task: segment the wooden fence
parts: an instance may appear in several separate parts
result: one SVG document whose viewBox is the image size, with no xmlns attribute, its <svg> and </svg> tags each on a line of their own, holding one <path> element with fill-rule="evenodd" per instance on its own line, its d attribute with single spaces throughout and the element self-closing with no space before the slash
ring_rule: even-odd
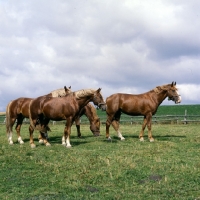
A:
<svg viewBox="0 0 200 200">
<path fill-rule="evenodd" d="M 199 123 L 200 121 L 200 115 L 187 115 L 187 111 L 186 110 L 184 115 L 154 115 L 152 118 L 152 123 L 153 123 L 178 124 Z M 120 122 L 122 124 L 138 124 L 142 123 L 143 119 L 143 116 L 130 116 L 123 114 L 122 114 Z M 89 122 L 89 120 L 85 117 L 87 116 L 82 116 L 81 119 L 81 123 L 84 124 L 88 124 Z M 0 115 L 0 124 L 5 124 L 5 119 L 6 121 L 5 115 Z M 102 116 L 104 117 L 100 117 L 101 123 L 104 124 L 106 123 L 106 116 Z M 65 121 L 58 122 L 52 121 L 53 125 L 59 123 L 65 123 Z M 29 123 L 29 119 L 24 119 L 23 123 Z"/>
</svg>

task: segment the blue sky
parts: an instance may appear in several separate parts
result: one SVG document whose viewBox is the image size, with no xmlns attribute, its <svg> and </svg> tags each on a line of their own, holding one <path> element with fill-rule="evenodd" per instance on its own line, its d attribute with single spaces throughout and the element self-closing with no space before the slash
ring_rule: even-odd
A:
<svg viewBox="0 0 200 200">
<path fill-rule="evenodd" d="M 176 81 L 182 98 L 182 104 L 199 104 L 200 94 L 200 26 L 199 1 L 174 0 L 154 0 L 150 1 L 128 0 L 119 1 L 113 0 L 85 0 L 81 1 L 57 0 L 42 0 L 19 1 L 12 0 L 6 1 L 0 0 L 0 80 L 0 111 L 4 111 L 9 101 L 21 97 L 30 97 L 34 98 L 48 93 L 53 90 L 67 86 L 71 86 L 73 91 L 86 88 L 102 88 L 102 93 L 105 98 L 116 92 L 139 94 L 148 91 L 159 85 L 167 84 Z M 173 103 L 166 100 L 162 104 L 173 105 Z"/>
</svg>

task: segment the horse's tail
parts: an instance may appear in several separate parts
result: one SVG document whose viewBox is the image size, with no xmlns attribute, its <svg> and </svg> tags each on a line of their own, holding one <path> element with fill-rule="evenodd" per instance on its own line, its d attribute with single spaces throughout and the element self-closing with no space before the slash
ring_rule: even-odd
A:
<svg viewBox="0 0 200 200">
<path fill-rule="evenodd" d="M 6 117 L 5 115 L 6 119 L 5 121 L 7 134 L 9 134 L 12 130 L 10 119 L 10 107 L 12 103 L 12 101 L 10 101 L 7 106 L 6 109 Z"/>
<path fill-rule="evenodd" d="M 33 129 L 37 128 L 36 127 L 33 122 L 32 117 L 31 108 L 30 110 L 33 100 L 31 100 L 29 104 L 29 118 L 30 124 Z"/>
</svg>

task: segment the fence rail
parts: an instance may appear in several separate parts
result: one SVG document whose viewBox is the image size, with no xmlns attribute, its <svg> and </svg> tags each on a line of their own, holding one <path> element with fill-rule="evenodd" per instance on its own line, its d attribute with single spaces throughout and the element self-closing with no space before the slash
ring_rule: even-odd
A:
<svg viewBox="0 0 200 200">
<path fill-rule="evenodd" d="M 187 115 L 187 113 L 184 114 L 186 115 L 154 115 L 152 118 L 152 123 L 171 123 L 175 124 L 175 123 L 179 124 L 181 123 L 185 124 L 192 123 L 200 123 L 200 115 Z M 133 124 L 142 123 L 143 119 L 143 116 L 130 116 L 123 114 L 122 114 L 120 122 L 122 124 Z M 89 120 L 85 117 L 87 116 L 82 116 L 81 119 L 81 123 L 84 124 L 88 124 L 89 122 Z M 0 124 L 5 124 L 6 119 L 5 116 L 6 115 L 1 115 L 0 118 Z M 101 124 L 105 124 L 106 122 L 106 116 L 100 117 Z M 24 123 L 26 124 L 29 123 L 29 119 L 25 118 L 23 122 Z M 58 122 L 52 121 L 53 125 L 59 123 L 65 123 L 65 121 Z"/>
</svg>

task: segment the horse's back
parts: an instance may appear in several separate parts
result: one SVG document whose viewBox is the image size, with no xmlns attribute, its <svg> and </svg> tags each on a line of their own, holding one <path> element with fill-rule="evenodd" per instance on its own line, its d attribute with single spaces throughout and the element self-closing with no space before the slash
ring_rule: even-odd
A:
<svg viewBox="0 0 200 200">
<path fill-rule="evenodd" d="M 110 104 L 116 103 L 121 104 L 132 101 L 136 101 L 134 100 L 138 99 L 138 97 L 139 95 L 128 94 L 124 93 L 117 93 L 115 94 L 110 95 L 112 96 L 107 97 L 106 102 L 107 105 Z"/>
<path fill-rule="evenodd" d="M 139 94 L 133 95 L 135 94 L 116 93 L 108 97 L 106 101 L 107 107 L 107 113 L 113 113 L 119 111 L 119 110 L 126 114 L 131 115 L 136 115 L 145 114 L 150 108 L 151 100 L 149 100 L 149 96 L 147 93 L 143 94 Z"/>
<path fill-rule="evenodd" d="M 126 100 L 127 99 L 129 99 L 129 94 L 120 93 L 116 93 L 114 94 L 110 95 L 112 96 L 107 97 L 106 102 L 107 109 L 106 107 L 106 109 L 107 113 L 111 112 L 115 112 L 120 109 L 121 109 L 122 105 Z"/>
<path fill-rule="evenodd" d="M 32 99 L 31 98 L 21 97 L 20 98 L 13 100 L 8 104 L 9 110 L 8 108 L 8 112 L 9 112 L 11 116 L 14 115 L 22 114 L 23 116 L 28 117 L 27 114 L 28 116 L 28 110 L 29 104 Z"/>
<path fill-rule="evenodd" d="M 73 101 L 73 100 L 70 96 L 62 97 L 49 97 L 45 95 L 46 96 L 42 96 L 35 99 L 30 103 L 30 112 L 31 118 L 37 118 L 37 116 L 41 114 L 45 116 L 47 118 L 57 121 L 62 120 L 60 119 L 64 116 L 63 114 L 61 118 L 61 113 L 65 113 L 66 112 L 66 108 L 71 113 L 73 109 L 70 108 L 72 107 L 71 105 Z"/>
</svg>

